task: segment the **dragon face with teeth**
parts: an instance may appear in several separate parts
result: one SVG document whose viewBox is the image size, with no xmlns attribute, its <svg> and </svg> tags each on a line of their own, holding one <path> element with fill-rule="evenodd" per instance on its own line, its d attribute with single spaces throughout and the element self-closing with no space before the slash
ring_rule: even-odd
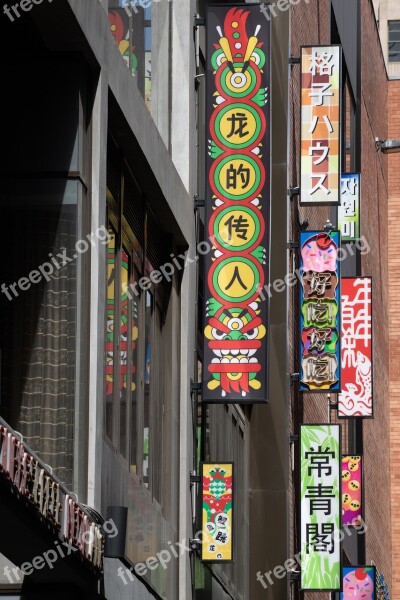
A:
<svg viewBox="0 0 400 600">
<path fill-rule="evenodd" d="M 244 397 L 250 392 L 250 388 L 259 389 L 261 384 L 256 378 L 261 366 L 254 356 L 262 344 L 261 339 L 265 336 L 266 330 L 258 314 L 256 302 L 245 308 L 219 308 L 211 317 L 205 331 L 209 346 L 215 356 L 209 366 L 209 371 L 212 375 L 212 379 L 208 383 L 208 388 L 214 390 L 221 385 L 221 393 L 223 397 L 232 391 L 239 393 Z"/>
</svg>

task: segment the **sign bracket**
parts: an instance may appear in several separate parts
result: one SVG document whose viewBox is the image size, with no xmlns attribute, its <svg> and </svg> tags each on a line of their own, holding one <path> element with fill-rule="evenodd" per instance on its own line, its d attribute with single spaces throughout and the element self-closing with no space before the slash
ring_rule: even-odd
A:
<svg viewBox="0 0 400 600">
<path fill-rule="evenodd" d="M 300 572 L 298 571 L 287 571 L 287 575 L 291 583 L 292 583 L 295 581 L 299 581 L 300 579 Z"/>
<path fill-rule="evenodd" d="M 299 242 L 296 242 L 290 241 L 288 242 L 287 243 L 287 249 L 291 251 L 291 250 L 298 249 L 300 248 Z"/>
<path fill-rule="evenodd" d="M 203 17 L 198 16 L 200 15 L 195 15 L 194 20 L 194 27 L 196 28 L 201 26 L 205 26 L 206 22 L 206 19 Z"/>
<path fill-rule="evenodd" d="M 201 483 L 201 476 L 199 475 L 195 475 L 192 471 L 190 474 L 190 484 L 194 484 Z"/>
<path fill-rule="evenodd" d="M 196 193 L 193 197 L 194 205 L 194 209 L 195 211 L 202 207 L 205 207 L 205 199 L 200 199 Z"/>
<path fill-rule="evenodd" d="M 201 392 L 201 383 L 199 382 L 193 382 L 191 379 L 190 386 L 190 392 L 191 396 L 200 394 Z"/>
</svg>

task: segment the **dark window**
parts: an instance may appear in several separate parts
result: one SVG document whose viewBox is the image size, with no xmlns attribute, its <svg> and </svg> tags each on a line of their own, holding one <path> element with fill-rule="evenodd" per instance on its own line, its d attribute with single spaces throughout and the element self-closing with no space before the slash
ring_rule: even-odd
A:
<svg viewBox="0 0 400 600">
<path fill-rule="evenodd" d="M 163 374 L 163 339 L 161 333 L 169 292 L 168 283 L 163 280 L 157 285 L 148 277 L 168 261 L 171 251 L 169 238 L 165 236 L 155 215 L 145 201 L 140 188 L 116 144 L 110 134 L 108 144 L 107 200 L 109 238 L 107 252 L 107 279 L 106 360 L 105 364 L 106 388 L 105 432 L 107 438 L 127 463 L 130 473 L 137 475 L 156 500 L 161 503 L 162 476 Z M 140 286 L 147 279 L 146 288 Z"/>
<path fill-rule="evenodd" d="M 388 50 L 389 62 L 400 62 L 400 21 L 399 20 L 395 21 L 388 21 Z"/>
</svg>

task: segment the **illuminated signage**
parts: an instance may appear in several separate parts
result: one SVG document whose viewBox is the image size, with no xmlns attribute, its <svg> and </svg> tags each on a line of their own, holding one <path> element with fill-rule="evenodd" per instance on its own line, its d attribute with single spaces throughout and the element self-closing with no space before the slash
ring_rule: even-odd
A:
<svg viewBox="0 0 400 600">
<path fill-rule="evenodd" d="M 301 231 L 300 236 L 300 270 L 301 274 L 300 303 L 300 391 L 340 391 L 340 264 L 338 258 L 338 251 L 340 247 L 340 234 L 336 230 L 329 233 L 314 231 Z"/>
<path fill-rule="evenodd" d="M 98 569 L 102 568 L 103 543 L 104 538 L 100 527 L 70 495 L 66 492 L 49 472 L 46 467 L 33 456 L 24 444 L 16 437 L 11 429 L 0 424 L 0 475 L 6 478 L 14 489 L 24 498 L 36 507 L 37 512 L 42 515 L 59 529 L 65 540 L 69 540 L 80 552 L 82 556 Z"/>
<path fill-rule="evenodd" d="M 341 233 L 341 242 L 354 242 L 358 240 L 360 236 L 360 174 L 348 174 L 342 174 L 341 181 L 341 203 L 338 207 L 337 217 L 338 227 Z"/>
<path fill-rule="evenodd" d="M 357 600 L 378 600 L 376 597 L 376 570 L 375 566 L 347 566 L 343 568 L 343 590 L 339 597 L 342 600 L 352 599 Z"/>
<path fill-rule="evenodd" d="M 301 170 L 300 203 L 304 205 L 336 205 L 340 204 L 341 104 L 341 46 L 314 46 L 301 48 Z"/>
<path fill-rule="evenodd" d="M 206 562 L 227 562 L 233 560 L 232 530 L 233 526 L 233 463 L 211 463 L 202 465 L 202 534 L 202 560 Z"/>
<path fill-rule="evenodd" d="M 342 321 L 341 326 L 341 376 L 342 390 L 338 397 L 338 417 L 373 417 L 373 409 L 372 326 L 372 281 L 370 277 L 344 277 L 342 281 L 341 300 Z"/>
<path fill-rule="evenodd" d="M 207 13 L 207 121 L 208 151 L 206 160 L 207 182 L 205 217 L 207 234 L 212 243 L 212 250 L 205 257 L 203 385 L 202 399 L 209 402 L 266 402 L 267 302 L 260 300 L 260 291 L 266 283 L 268 271 L 270 178 L 270 103 L 269 99 L 270 75 L 270 23 L 260 15 L 259 5 L 242 8 L 209 6 Z"/>
<path fill-rule="evenodd" d="M 362 456 L 349 456 L 347 455 L 342 457 L 342 526 L 346 525 L 351 526 L 359 526 L 362 522 L 362 505 L 363 491 L 362 487 L 363 483 L 362 476 Z"/>
<path fill-rule="evenodd" d="M 300 426 L 301 496 L 301 590 L 317 591 L 321 590 L 332 591 L 341 589 L 341 490 L 340 476 L 341 460 L 341 425 L 321 425 L 313 424 Z"/>
</svg>

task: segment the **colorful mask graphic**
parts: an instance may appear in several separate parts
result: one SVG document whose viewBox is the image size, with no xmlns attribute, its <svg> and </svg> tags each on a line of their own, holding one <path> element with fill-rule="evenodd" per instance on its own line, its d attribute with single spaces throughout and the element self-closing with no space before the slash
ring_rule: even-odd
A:
<svg viewBox="0 0 400 600">
<path fill-rule="evenodd" d="M 268 191 L 269 131 L 267 100 L 269 76 L 269 29 L 267 24 L 260 20 L 260 13 L 251 6 L 247 9 L 210 7 L 208 13 L 208 47 L 210 51 L 208 109 L 208 119 L 210 136 L 207 162 L 209 175 L 207 192 L 206 213 L 208 232 L 213 244 L 212 250 L 206 258 L 206 313 L 203 380 L 203 399 L 211 401 L 261 401 L 266 399 L 266 331 L 267 309 L 266 302 L 260 303 L 260 292 L 265 284 L 268 241 L 268 234 L 265 219 L 268 214 L 269 196 Z"/>
</svg>

